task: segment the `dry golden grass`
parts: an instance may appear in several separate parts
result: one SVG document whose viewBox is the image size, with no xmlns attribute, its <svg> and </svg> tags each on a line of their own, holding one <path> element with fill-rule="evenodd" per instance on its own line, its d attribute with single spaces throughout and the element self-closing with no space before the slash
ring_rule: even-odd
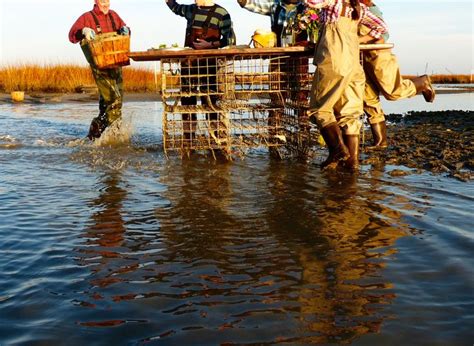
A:
<svg viewBox="0 0 474 346">
<path fill-rule="evenodd" d="M 71 65 L 18 65 L 12 66 L 0 67 L 0 92 L 10 92 L 16 90 L 20 90 L 28 92 L 54 92 L 71 93 L 76 92 L 81 89 L 81 86 L 90 86 L 95 84 L 90 68 L 85 66 Z M 126 92 L 152 92 L 156 91 L 153 71 L 134 68 L 130 67 L 123 68 L 124 88 Z"/>
<path fill-rule="evenodd" d="M 56 92 L 69 93 L 78 92 L 82 86 L 90 86 L 95 84 L 89 67 L 74 65 L 42 65 L 30 64 L 28 65 L 21 65 L 0 67 L 0 92 L 10 92 L 16 90 L 21 90 L 27 92 Z M 155 81 L 153 71 L 129 67 L 123 68 L 124 78 L 124 88 L 126 92 L 156 92 Z M 455 84 L 472 83 L 472 76 L 468 75 L 431 75 L 432 82 L 441 84 L 451 83 Z M 162 77 L 158 76 L 158 88 Z"/>
<path fill-rule="evenodd" d="M 444 74 L 440 74 L 438 75 L 434 75 L 430 76 L 430 78 L 433 83 L 440 84 L 464 84 L 473 83 L 473 76 L 471 75 L 464 75 Z"/>
</svg>

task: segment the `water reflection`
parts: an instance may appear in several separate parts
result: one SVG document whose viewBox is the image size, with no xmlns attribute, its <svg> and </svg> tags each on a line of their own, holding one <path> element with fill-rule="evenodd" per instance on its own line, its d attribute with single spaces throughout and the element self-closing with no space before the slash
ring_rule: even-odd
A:
<svg viewBox="0 0 474 346">
<path fill-rule="evenodd" d="M 287 167 L 272 167 L 270 178 L 272 182 L 272 193 L 275 198 L 274 209 L 269 214 L 269 219 L 275 229 L 279 230 L 283 241 L 295 243 L 298 262 L 301 268 L 301 278 L 298 299 L 300 310 L 299 318 L 305 327 L 313 336 L 303 337 L 305 343 L 349 342 L 362 335 L 378 331 L 386 316 L 382 306 L 389 303 L 395 296 L 390 290 L 392 284 L 384 279 L 381 272 L 384 264 L 384 258 L 394 251 L 388 249 L 398 238 L 408 234 L 400 227 L 399 219 L 401 215 L 379 203 L 387 196 L 371 183 L 370 192 L 364 189 L 356 176 L 327 174 L 322 176 L 316 192 L 303 187 L 312 185 L 310 181 L 304 182 L 305 177 L 315 178 L 301 171 L 306 167 L 300 167 L 299 189 L 303 194 L 288 193 L 288 183 L 293 182 L 295 177 L 289 179 Z M 281 215 L 286 214 L 285 220 L 282 224 Z M 297 227 L 288 229 L 289 224 Z"/>
<path fill-rule="evenodd" d="M 79 250 L 81 254 L 80 261 L 80 265 L 87 266 L 91 269 L 90 285 L 94 290 L 94 287 L 104 288 L 114 283 L 124 281 L 117 275 L 121 272 L 116 266 L 117 259 L 122 258 L 121 248 L 124 242 L 124 236 L 126 232 L 126 228 L 123 216 L 123 203 L 127 196 L 127 191 L 121 186 L 122 180 L 120 171 L 109 171 L 103 173 L 93 188 L 97 193 L 96 197 L 88 203 L 88 207 L 92 212 L 87 228 L 82 236 L 85 240 L 84 247 Z M 91 296 L 94 299 L 102 295 L 99 293 L 92 293 Z"/>
<path fill-rule="evenodd" d="M 201 158 L 179 161 L 170 160 L 161 169 L 159 181 L 167 189 L 148 193 L 136 192 L 128 176 L 125 181 L 121 170 L 105 170 L 94 187 L 97 192 L 87 207 L 93 211 L 83 235 L 85 244 L 77 249 L 79 265 L 89 268 L 91 273 L 86 279 L 85 297 L 76 300 L 77 305 L 95 309 L 81 316 L 80 323 L 83 327 L 105 328 L 125 326 L 132 340 L 146 342 L 165 337 L 176 343 L 188 343 L 199 338 L 204 344 L 237 340 L 242 343 L 281 342 L 323 343 L 352 341 L 366 334 L 378 332 L 388 314 L 383 307 L 393 300 L 392 284 L 383 276 L 383 267 L 395 250 L 394 241 L 408 234 L 399 212 L 386 206 L 389 195 L 373 171 L 371 177 L 339 174 L 321 174 L 317 168 L 304 164 L 254 160 L 243 162 L 222 162 Z M 130 323 L 147 325 L 147 333 L 138 327 L 132 327 Z"/>
</svg>

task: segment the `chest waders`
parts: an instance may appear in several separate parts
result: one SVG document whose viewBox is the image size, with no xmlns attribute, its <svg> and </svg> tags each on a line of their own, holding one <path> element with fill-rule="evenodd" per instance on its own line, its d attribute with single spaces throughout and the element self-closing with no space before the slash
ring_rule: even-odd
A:
<svg viewBox="0 0 474 346">
<path fill-rule="evenodd" d="M 96 68 L 91 65 L 91 70 L 99 92 L 99 115 L 92 120 L 89 131 L 88 138 L 90 139 L 99 138 L 105 129 L 122 116 L 123 90 L 123 84 L 122 69 L 121 67 L 106 69 L 100 69 Z M 95 14 L 91 11 L 92 16 L 96 25 L 96 30 L 99 36 L 102 32 L 98 19 Z M 109 11 L 108 16 L 111 22 L 113 30 L 117 32 L 117 28 L 114 19 Z"/>
</svg>

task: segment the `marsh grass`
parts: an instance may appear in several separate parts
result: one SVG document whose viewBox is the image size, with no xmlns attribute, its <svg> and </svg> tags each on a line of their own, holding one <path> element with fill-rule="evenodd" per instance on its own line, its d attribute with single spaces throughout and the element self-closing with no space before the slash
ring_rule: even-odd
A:
<svg viewBox="0 0 474 346">
<path fill-rule="evenodd" d="M 21 90 L 27 92 L 47 92 L 72 93 L 80 91 L 83 86 L 90 86 L 95 84 L 90 68 L 86 66 L 70 65 L 32 65 L 21 65 L 0 67 L 0 92 L 10 92 L 16 90 Z M 129 67 L 123 68 L 124 88 L 126 92 L 151 92 L 156 91 L 155 79 L 153 71 Z"/>
<path fill-rule="evenodd" d="M 69 64 L 48 65 L 30 64 L 25 65 L 5 66 L 0 68 L 0 92 L 9 92 L 17 90 L 28 92 L 47 92 L 72 93 L 81 91 L 83 86 L 95 86 L 92 74 L 89 67 Z M 123 68 L 125 92 L 156 92 L 160 86 L 161 76 L 157 76 L 158 84 L 155 84 L 155 77 L 153 71 L 148 69 L 142 69 L 131 67 Z M 472 75 L 451 75 L 430 75 L 432 82 L 438 84 L 459 84 L 472 83 Z"/>
</svg>

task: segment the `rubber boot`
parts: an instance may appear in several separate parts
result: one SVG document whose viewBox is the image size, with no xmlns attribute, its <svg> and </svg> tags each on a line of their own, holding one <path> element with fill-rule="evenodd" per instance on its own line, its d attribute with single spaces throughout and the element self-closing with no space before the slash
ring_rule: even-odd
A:
<svg viewBox="0 0 474 346">
<path fill-rule="evenodd" d="M 383 121 L 378 123 L 370 124 L 373 138 L 373 146 L 367 148 L 371 149 L 386 148 L 388 145 L 386 131 L 387 133 L 386 124 L 386 123 L 387 122 Z"/>
<path fill-rule="evenodd" d="M 349 150 L 344 143 L 341 132 L 340 128 L 336 122 L 335 122 L 321 129 L 321 133 L 328 147 L 329 151 L 329 155 L 327 159 L 321 164 L 321 169 L 324 169 L 328 166 L 333 163 L 337 163 L 342 160 L 342 161 L 347 160 L 350 156 Z"/>
<path fill-rule="evenodd" d="M 430 79 L 428 75 L 422 75 L 422 76 L 414 78 L 412 80 L 416 88 L 417 94 L 422 93 L 424 98 L 426 102 L 433 102 L 435 98 L 435 91 L 431 83 Z"/>
<path fill-rule="evenodd" d="M 90 140 L 94 140 L 101 137 L 102 134 L 107 127 L 107 124 L 103 121 L 101 121 L 99 117 L 93 119 L 90 125 L 89 132 L 87 136 Z"/>
<path fill-rule="evenodd" d="M 350 153 L 350 157 L 342 163 L 343 167 L 350 172 L 353 173 L 357 172 L 359 169 L 359 149 L 360 135 L 347 135 L 343 135 L 344 142 Z"/>
</svg>

